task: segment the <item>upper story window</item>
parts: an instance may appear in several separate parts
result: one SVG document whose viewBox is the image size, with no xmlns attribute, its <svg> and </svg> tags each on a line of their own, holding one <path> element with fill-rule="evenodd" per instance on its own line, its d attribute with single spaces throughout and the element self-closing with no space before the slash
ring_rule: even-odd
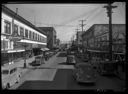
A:
<svg viewBox="0 0 128 94">
<path fill-rule="evenodd" d="M 40 42 L 41 40 L 41 35 L 40 37 Z"/>
<path fill-rule="evenodd" d="M 29 30 L 25 29 L 25 37 L 28 38 L 28 31 Z"/>
<path fill-rule="evenodd" d="M 36 40 L 36 33 L 34 33 L 34 40 Z"/>
<path fill-rule="evenodd" d="M 31 39 L 31 33 L 33 32 L 29 31 L 29 39 Z"/>
<path fill-rule="evenodd" d="M 34 31 L 33 33 L 33 40 L 34 38 Z"/>
<path fill-rule="evenodd" d="M 35 39 L 37 40 L 37 32 L 35 35 Z"/>
<path fill-rule="evenodd" d="M 40 34 L 39 36 L 38 34 L 38 42 L 39 40 Z"/>
<path fill-rule="evenodd" d="M 31 39 L 33 39 L 33 32 L 31 32 Z"/>
<path fill-rule="evenodd" d="M 18 32 L 18 25 L 14 24 L 13 36 L 18 36 L 19 35 Z"/>
<path fill-rule="evenodd" d="M 24 28 L 22 27 L 20 27 L 20 34 L 23 38 L 24 34 Z"/>
<path fill-rule="evenodd" d="M 4 22 L 5 22 L 4 28 L 5 30 L 6 35 L 7 34 L 11 34 L 11 23 L 10 22 L 5 20 Z"/>
<path fill-rule="evenodd" d="M 8 41 L 6 40 L 1 40 L 1 45 L 2 49 L 6 50 L 7 48 L 8 50 Z"/>
</svg>

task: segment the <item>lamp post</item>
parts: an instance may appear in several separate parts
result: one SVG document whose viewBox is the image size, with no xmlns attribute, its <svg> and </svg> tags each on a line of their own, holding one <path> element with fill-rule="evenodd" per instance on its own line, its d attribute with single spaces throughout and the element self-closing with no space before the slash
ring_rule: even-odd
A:
<svg viewBox="0 0 128 94">
<path fill-rule="evenodd" d="M 25 42 L 23 45 L 25 49 L 25 53 L 24 62 L 24 68 L 28 67 L 27 66 L 26 61 L 26 48 L 27 46 Z M 23 41 L 25 39 L 24 35 L 23 37 Z"/>
</svg>

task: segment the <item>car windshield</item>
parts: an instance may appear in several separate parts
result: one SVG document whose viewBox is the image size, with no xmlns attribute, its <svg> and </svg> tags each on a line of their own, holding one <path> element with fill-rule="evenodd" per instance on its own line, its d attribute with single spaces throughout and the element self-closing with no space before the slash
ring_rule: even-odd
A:
<svg viewBox="0 0 128 94">
<path fill-rule="evenodd" d="M 6 75 L 10 72 L 7 70 L 2 70 L 2 74 L 5 75 Z"/>
</svg>

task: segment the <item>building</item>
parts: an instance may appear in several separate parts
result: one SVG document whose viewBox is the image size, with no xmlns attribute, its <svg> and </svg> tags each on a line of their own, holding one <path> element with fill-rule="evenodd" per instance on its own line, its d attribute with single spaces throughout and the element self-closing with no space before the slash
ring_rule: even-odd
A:
<svg viewBox="0 0 128 94">
<path fill-rule="evenodd" d="M 107 24 L 95 24 L 93 25 L 85 32 L 84 33 L 82 36 L 83 40 L 84 40 L 84 44 L 85 50 L 93 52 L 102 53 L 100 52 L 104 53 L 109 53 L 109 25 Z M 126 46 L 126 29 L 125 24 L 112 24 L 112 49 L 114 56 L 113 54 L 113 58 L 119 57 L 118 59 L 120 58 L 122 61 L 122 58 L 125 58 Z M 108 54 L 106 55 L 108 58 L 109 54 Z M 103 56 L 104 56 L 104 55 L 100 55 Z"/>
<path fill-rule="evenodd" d="M 109 25 L 107 24 L 95 24 L 87 30 L 82 36 L 84 40 L 84 45 L 88 48 L 94 49 L 105 50 L 110 50 L 108 49 L 109 47 Z M 124 52 L 125 48 L 125 43 L 126 43 L 125 41 L 126 37 L 125 39 L 126 33 L 125 35 L 126 30 L 125 28 L 125 24 L 112 24 L 112 28 L 113 44 L 113 51 Z"/>
<path fill-rule="evenodd" d="M 47 37 L 47 48 L 51 49 L 56 48 L 57 44 L 56 46 L 56 29 L 55 31 L 54 27 L 38 27 L 38 28 L 46 33 Z"/>
<path fill-rule="evenodd" d="M 2 6 L 1 19 L 1 55 L 2 63 L 6 63 L 13 62 L 17 59 L 20 58 L 26 58 L 33 54 L 33 48 L 40 48 L 40 49 L 46 46 L 47 45 L 46 40 L 47 40 L 47 36 L 41 32 L 41 31 L 28 21 L 13 11 L 8 8 L 4 6 Z"/>
</svg>

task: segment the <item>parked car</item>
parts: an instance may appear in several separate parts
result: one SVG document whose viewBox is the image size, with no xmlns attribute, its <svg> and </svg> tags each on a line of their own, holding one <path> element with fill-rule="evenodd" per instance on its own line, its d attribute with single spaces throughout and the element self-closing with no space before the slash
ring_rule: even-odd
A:
<svg viewBox="0 0 128 94">
<path fill-rule="evenodd" d="M 44 56 L 39 56 L 35 57 L 35 59 L 32 63 L 28 63 L 32 66 L 40 66 L 40 65 L 45 63 L 44 60 Z"/>
<path fill-rule="evenodd" d="M 97 75 L 96 68 L 91 65 L 92 64 L 86 63 L 76 63 L 75 65 L 75 69 L 73 71 L 73 76 L 75 80 L 79 83 L 95 83 L 97 79 Z"/>
<path fill-rule="evenodd" d="M 99 73 L 102 75 L 115 75 L 116 67 L 117 64 L 116 61 L 110 61 L 112 62 L 108 61 L 101 61 L 99 64 Z"/>
<path fill-rule="evenodd" d="M 75 58 L 75 56 L 73 55 L 68 55 L 67 57 L 67 61 L 65 62 L 70 63 L 74 63 L 75 64 L 76 63 Z"/>
<path fill-rule="evenodd" d="M 2 78 L 2 89 L 9 89 L 11 86 L 20 81 L 21 73 L 20 69 L 15 66 L 15 64 L 10 64 L 8 65 L 2 66 L 2 72 L 1 70 Z"/>
</svg>

